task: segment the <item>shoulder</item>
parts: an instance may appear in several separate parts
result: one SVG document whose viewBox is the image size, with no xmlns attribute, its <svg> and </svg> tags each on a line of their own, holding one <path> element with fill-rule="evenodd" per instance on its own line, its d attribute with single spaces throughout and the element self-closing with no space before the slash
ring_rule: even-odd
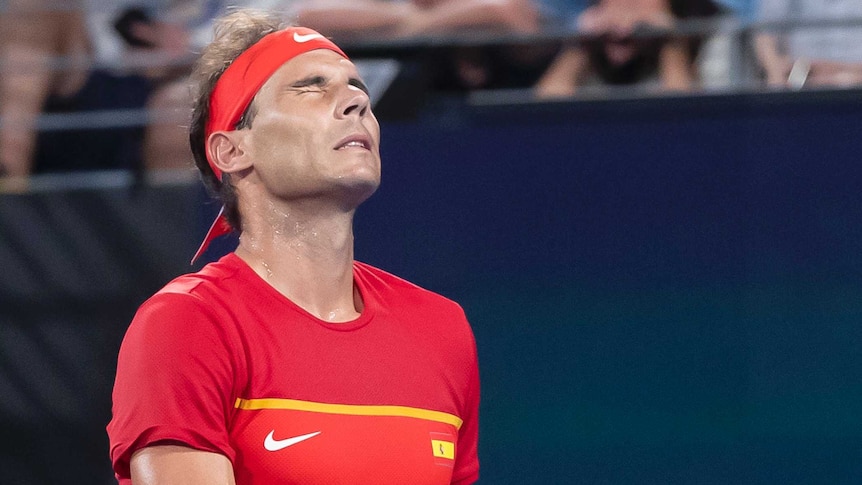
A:
<svg viewBox="0 0 862 485">
<path fill-rule="evenodd" d="M 409 301 L 412 305 L 419 304 L 445 308 L 451 311 L 463 314 L 463 311 L 458 303 L 446 297 L 386 271 L 361 262 L 356 262 L 354 266 L 357 277 L 370 289 L 387 297 L 387 302 L 391 302 L 391 298 L 396 298 L 401 301 Z"/>
<path fill-rule="evenodd" d="M 195 273 L 190 273 L 179 276 L 168 283 L 156 294 L 185 294 L 193 296 L 200 296 L 209 292 L 218 291 L 231 283 L 231 281 L 242 277 L 242 268 L 244 264 L 235 254 L 231 253 L 216 261 L 208 264 Z"/>
<path fill-rule="evenodd" d="M 209 308 L 226 298 L 237 299 L 241 296 L 234 293 L 240 291 L 247 286 L 243 280 L 246 276 L 242 270 L 242 262 L 232 253 L 215 262 L 209 263 L 197 272 L 182 275 L 177 277 L 168 283 L 152 296 L 145 304 L 168 300 L 174 303 L 190 305 L 204 304 Z"/>
<path fill-rule="evenodd" d="M 247 285 L 242 284 L 242 276 L 237 263 L 230 258 L 226 257 L 217 262 L 209 264 L 199 271 L 177 277 L 149 298 L 139 307 L 128 332 L 148 332 L 157 330 L 177 334 L 186 334 L 192 332 L 199 332 L 206 329 L 224 331 L 225 322 L 230 320 L 231 301 L 242 300 L 242 291 Z"/>
<path fill-rule="evenodd" d="M 446 297 L 387 272 L 362 263 L 356 263 L 357 278 L 365 283 L 361 287 L 362 291 L 372 295 L 376 303 L 377 311 L 392 318 L 401 325 L 411 328 L 416 334 L 430 337 L 439 344 L 452 349 L 462 349 L 465 354 L 471 354 L 475 345 L 471 326 L 461 305 Z"/>
</svg>

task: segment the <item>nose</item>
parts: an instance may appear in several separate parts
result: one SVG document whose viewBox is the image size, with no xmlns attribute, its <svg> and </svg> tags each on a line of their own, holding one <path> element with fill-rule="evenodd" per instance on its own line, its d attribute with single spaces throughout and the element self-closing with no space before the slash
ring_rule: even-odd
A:
<svg viewBox="0 0 862 485">
<path fill-rule="evenodd" d="M 355 86 L 349 85 L 346 89 L 346 93 L 340 102 L 337 108 L 337 115 L 340 117 L 356 116 L 361 118 L 367 115 L 370 110 L 370 99 L 367 93 Z"/>
</svg>

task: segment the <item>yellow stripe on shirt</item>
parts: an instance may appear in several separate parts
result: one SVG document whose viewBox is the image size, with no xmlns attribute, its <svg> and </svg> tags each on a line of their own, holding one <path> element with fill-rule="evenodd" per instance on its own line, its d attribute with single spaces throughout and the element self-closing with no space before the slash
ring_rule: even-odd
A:
<svg viewBox="0 0 862 485">
<path fill-rule="evenodd" d="M 462 419 L 454 415 L 443 412 L 403 406 L 381 405 L 356 405 L 321 403 L 289 399 L 274 398 L 254 399 L 247 399 L 237 398 L 234 408 L 246 410 L 281 409 L 348 415 L 409 417 L 439 422 L 452 425 L 458 430 L 463 423 Z"/>
</svg>

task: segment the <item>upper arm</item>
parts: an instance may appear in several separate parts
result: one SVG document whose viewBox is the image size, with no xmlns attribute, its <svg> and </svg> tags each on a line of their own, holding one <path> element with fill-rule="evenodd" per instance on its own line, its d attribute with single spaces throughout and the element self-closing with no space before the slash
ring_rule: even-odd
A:
<svg viewBox="0 0 862 485">
<path fill-rule="evenodd" d="M 235 485 L 235 481 L 231 461 L 221 454 L 197 450 L 183 446 L 166 445 L 147 447 L 137 451 L 132 456 L 130 466 L 132 485 L 151 485 L 172 484 L 195 485 Z"/>
<path fill-rule="evenodd" d="M 231 460 L 235 457 L 227 427 L 233 407 L 235 376 L 244 374 L 235 357 L 236 337 L 220 317 L 187 296 L 161 293 L 143 305 L 128 330 L 120 349 L 113 393 L 112 419 L 107 428 L 111 449 L 111 458 L 118 477 L 129 478 L 131 457 L 140 449 L 164 443 L 181 444 L 189 448 L 221 454 Z"/>
<path fill-rule="evenodd" d="M 574 95 L 588 67 L 588 61 L 586 53 L 580 47 L 570 46 L 560 52 L 536 84 L 536 95 L 541 98 L 562 97 Z"/>
</svg>

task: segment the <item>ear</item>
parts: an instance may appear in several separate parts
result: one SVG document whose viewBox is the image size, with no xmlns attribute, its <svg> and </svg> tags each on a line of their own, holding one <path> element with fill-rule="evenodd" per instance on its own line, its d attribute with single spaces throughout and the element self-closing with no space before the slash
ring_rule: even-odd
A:
<svg viewBox="0 0 862 485">
<path fill-rule="evenodd" d="M 247 156 L 244 140 L 247 131 L 216 131 L 210 135 L 206 142 L 206 148 L 214 164 L 224 173 L 235 173 L 250 167 L 252 165 L 251 158 Z"/>
</svg>

